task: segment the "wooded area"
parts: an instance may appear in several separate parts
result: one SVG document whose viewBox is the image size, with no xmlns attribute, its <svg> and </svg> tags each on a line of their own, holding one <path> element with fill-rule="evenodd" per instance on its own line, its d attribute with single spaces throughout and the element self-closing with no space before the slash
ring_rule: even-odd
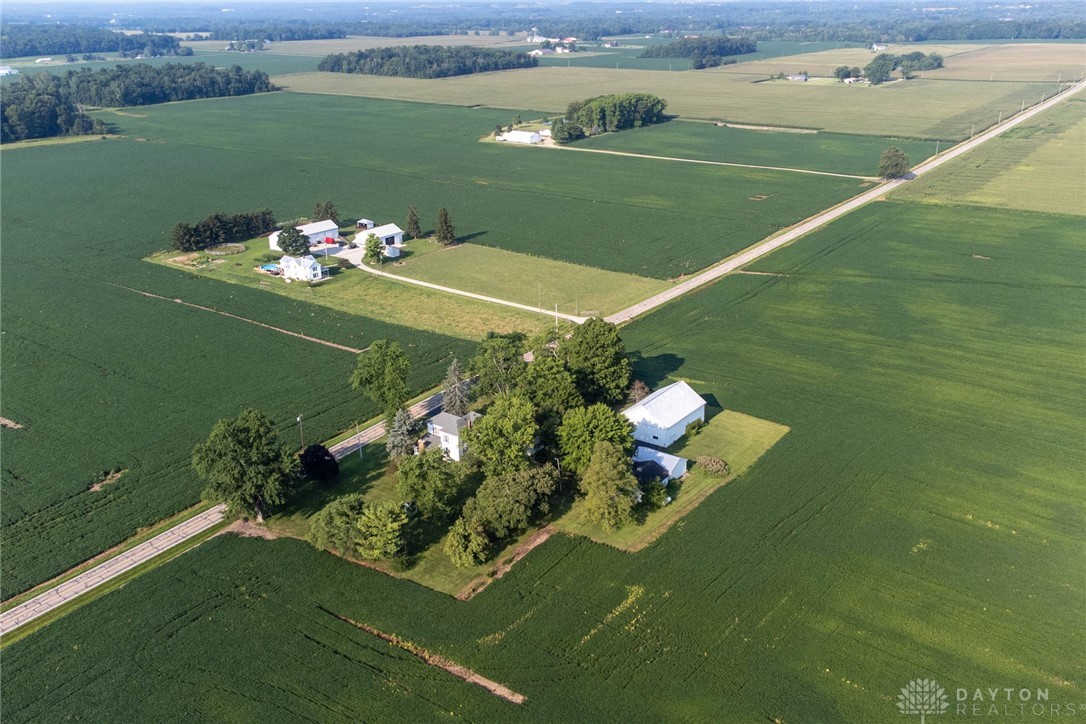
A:
<svg viewBox="0 0 1086 724">
<path fill-rule="evenodd" d="M 424 46 L 419 45 L 372 49 L 326 56 L 318 66 L 318 70 L 324 71 L 421 78 L 436 78 L 536 66 L 537 59 L 524 53 L 471 47 Z"/>
<path fill-rule="evenodd" d="M 746 38 L 712 37 L 710 38 L 684 38 L 662 45 L 649 46 L 640 54 L 641 58 L 690 58 L 694 69 L 701 69 L 735 62 L 730 56 L 757 52 L 757 43 Z"/>
<path fill-rule="evenodd" d="M 174 36 L 145 33 L 129 35 L 100 28 L 76 25 L 4 25 L 0 33 L 0 56 L 7 58 L 38 55 L 61 55 L 108 52 L 137 52 L 147 56 L 170 55 L 192 55 L 192 48 L 182 48 L 178 39 Z"/>
</svg>

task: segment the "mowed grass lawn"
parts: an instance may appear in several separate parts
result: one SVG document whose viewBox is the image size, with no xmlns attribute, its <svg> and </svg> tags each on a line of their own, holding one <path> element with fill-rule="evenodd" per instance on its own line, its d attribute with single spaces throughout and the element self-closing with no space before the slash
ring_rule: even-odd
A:
<svg viewBox="0 0 1086 724">
<path fill-rule="evenodd" d="M 658 279 L 604 270 L 470 243 L 441 247 L 428 240 L 408 241 L 404 262 L 400 264 L 385 264 L 382 271 L 533 306 L 549 311 L 554 310 L 583 316 L 606 315 L 652 296 L 668 288 L 669 284 Z"/>
<path fill-rule="evenodd" d="M 316 72 L 274 77 L 273 81 L 290 91 L 496 108 L 533 108 L 556 114 L 564 112 L 570 101 L 626 90 L 652 93 L 668 100 L 668 112 L 684 117 L 764 125 L 799 127 L 849 134 L 956 140 L 966 139 L 975 125 L 977 132 L 1020 109 L 1023 100 L 1029 106 L 1039 102 L 1042 90 L 1051 96 L 1055 85 L 1024 82 L 938 81 L 922 79 L 870 87 L 809 83 L 765 83 L 768 74 L 745 74 L 715 70 L 678 73 L 607 68 L 541 67 L 432 80 Z"/>
<path fill-rule="evenodd" d="M 499 122 L 509 122 L 514 111 L 458 108 L 343 97 L 279 93 L 141 108 L 139 117 L 108 115 L 127 136 L 145 139 L 147 147 L 193 153 L 200 161 L 189 166 L 190 182 L 222 185 L 239 169 L 245 169 L 237 196 L 246 199 L 244 208 L 272 207 L 281 219 L 309 214 L 316 199 L 331 198 L 343 212 L 403 225 L 410 204 L 417 205 L 425 232 L 436 228 L 437 209 L 447 208 L 460 240 L 578 264 L 665 280 L 696 271 L 863 190 L 861 180 L 751 169 L 716 167 L 479 143 Z"/>
<path fill-rule="evenodd" d="M 680 481 L 670 485 L 677 490 L 671 503 L 646 515 L 643 521 L 612 531 L 607 531 L 589 519 L 584 510 L 583 501 L 576 502 L 569 511 L 555 522 L 555 527 L 567 533 L 585 536 L 594 541 L 630 552 L 639 551 L 656 540 L 716 490 L 740 477 L 788 432 L 788 427 L 730 410 L 708 409 L 708 423 L 696 435 L 682 437 L 668 452 L 687 458 L 690 462 L 689 473 Z M 728 463 L 730 471 L 726 476 L 717 476 L 706 473 L 695 462 L 699 456 L 717 457 Z"/>
<path fill-rule="evenodd" d="M 472 341 L 479 341 L 490 331 L 524 331 L 532 334 L 550 323 L 541 315 L 384 279 L 357 268 L 340 268 L 336 257 L 317 257 L 320 262 L 330 268 L 331 277 L 318 283 L 290 282 L 255 271 L 260 265 L 283 257 L 281 252 L 270 252 L 266 237 L 246 242 L 246 251 L 235 255 L 209 258 L 204 255 L 161 252 L 147 258 L 151 261 L 228 283 L 239 284 L 344 312 L 385 320 L 401 319 L 409 309 L 411 327 Z"/>
<path fill-rule="evenodd" d="M 911 164 L 916 165 L 936 152 L 936 142 L 911 139 L 848 135 L 822 132 L 814 133 L 800 133 L 720 127 L 710 123 L 674 121 L 618 133 L 602 134 L 577 142 L 569 147 L 607 150 L 710 161 L 763 165 L 875 177 L 880 156 L 888 146 L 896 145 L 907 153 Z"/>
<path fill-rule="evenodd" d="M 946 165 L 895 192 L 894 197 L 937 204 L 967 204 L 1080 215 L 1086 214 L 1086 103 L 1082 96 L 1075 96 L 985 144 L 955 163 Z"/>
<path fill-rule="evenodd" d="M 896 695 L 913 678 L 934 678 L 948 690 L 1008 686 L 1048 689 L 1051 704 L 1079 702 L 1082 686 L 1080 632 L 1086 585 L 1075 570 L 1086 538 L 1081 491 L 1085 410 L 1081 354 L 1086 338 L 1081 225 L 1069 217 L 888 202 L 872 204 L 760 262 L 759 268 L 789 276 L 731 276 L 623 328 L 623 339 L 637 354 L 636 375 L 653 384 L 679 376 L 733 410 L 787 425 L 792 430 L 739 479 L 717 490 L 652 545 L 634 555 L 575 536 L 555 535 L 467 604 L 338 559 L 300 542 L 219 538 L 5 650 L 5 720 L 259 718 L 277 710 L 292 718 L 433 719 L 576 721 L 888 721 L 900 719 Z M 472 668 L 528 697 L 525 706 L 509 705 L 357 632 L 336 615 L 374 626 Z M 244 696 L 217 688 L 225 680 L 245 682 Z"/>
</svg>

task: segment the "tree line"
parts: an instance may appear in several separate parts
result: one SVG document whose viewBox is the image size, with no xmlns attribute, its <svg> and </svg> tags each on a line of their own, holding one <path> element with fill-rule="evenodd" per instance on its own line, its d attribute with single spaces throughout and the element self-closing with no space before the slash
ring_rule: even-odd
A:
<svg viewBox="0 0 1086 724">
<path fill-rule="evenodd" d="M 668 102 L 654 95 L 642 93 L 628 93 L 601 96 L 572 102 L 568 105 L 565 117 L 554 122 L 552 126 L 552 137 L 556 143 L 562 144 L 577 140 L 588 134 L 618 131 L 657 123 L 669 120 L 665 112 Z"/>
<path fill-rule="evenodd" d="M 243 241 L 269 232 L 275 228 L 276 224 L 273 212 L 267 208 L 249 212 L 230 215 L 222 213 L 213 214 L 195 224 L 178 222 L 171 231 L 170 248 L 176 251 L 195 251 L 219 244 Z"/>
<path fill-rule="evenodd" d="M 323 71 L 420 78 L 437 78 L 510 69 L 536 67 L 537 59 L 524 53 L 484 48 L 467 47 L 425 46 L 418 45 L 373 49 L 326 56 L 318 65 L 318 70 Z"/>
<path fill-rule="evenodd" d="M 706 38 L 682 38 L 663 45 L 648 46 L 641 54 L 642 58 L 690 58 L 694 69 L 702 69 L 736 62 L 731 56 L 757 52 L 757 43 L 746 38 L 718 37 Z"/>
<path fill-rule="evenodd" d="M 96 70 L 70 70 L 62 76 L 49 73 L 26 75 L 5 86 L 0 101 L 0 139 L 5 142 L 57 136 L 105 133 L 107 129 L 101 121 L 89 117 L 83 111 L 83 106 L 118 107 L 145 105 L 190 99 L 243 95 L 274 90 L 265 71 L 245 71 L 238 66 L 218 70 L 202 63 L 188 64 L 168 64 L 158 67 L 139 64 Z"/>
<path fill-rule="evenodd" d="M 26 56 L 71 55 L 87 53 L 115 52 L 138 53 L 144 52 L 155 55 L 192 55 L 192 48 L 182 48 L 179 39 L 174 36 L 145 33 L 129 35 L 104 29 L 81 25 L 4 25 L 0 30 L 0 55 L 6 58 Z"/>
<path fill-rule="evenodd" d="M 943 57 L 936 53 L 925 54 L 919 51 L 915 51 L 904 55 L 897 55 L 886 53 L 878 54 L 864 69 L 864 75 L 870 83 L 877 84 L 891 80 L 893 71 L 900 71 L 902 78 L 907 79 L 915 72 L 925 70 L 931 70 L 943 67 Z"/>
</svg>

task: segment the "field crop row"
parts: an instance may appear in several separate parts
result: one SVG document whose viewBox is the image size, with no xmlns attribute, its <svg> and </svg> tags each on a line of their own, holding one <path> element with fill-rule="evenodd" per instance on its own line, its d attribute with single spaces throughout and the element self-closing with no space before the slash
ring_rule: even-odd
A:
<svg viewBox="0 0 1086 724">
<path fill-rule="evenodd" d="M 563 113 L 570 101 L 628 89 L 655 94 L 668 100 L 668 111 L 683 117 L 756 124 L 811 128 L 840 133 L 963 141 L 975 125 L 977 132 L 996 123 L 1001 112 L 1005 116 L 1039 102 L 1041 92 L 1052 95 L 1055 85 L 1020 82 L 938 81 L 923 79 L 866 87 L 811 83 L 763 83 L 767 75 L 714 70 L 672 74 L 611 68 L 543 67 L 432 80 L 312 73 L 273 77 L 273 81 L 291 91 L 497 108 L 533 108 L 555 113 Z"/>
<path fill-rule="evenodd" d="M 1077 632 L 1086 595 L 1081 577 L 1067 574 L 1086 540 L 1079 490 L 1086 468 L 1080 445 L 1086 417 L 1080 359 L 1086 336 L 1080 223 L 1069 217 L 888 202 L 870 205 L 756 265 L 771 276 L 731 276 L 624 328 L 637 376 L 653 384 L 679 375 L 726 407 L 787 423 L 792 430 L 741 478 L 720 489 L 646 550 L 631 555 L 575 537 L 555 535 L 467 604 L 314 551 L 301 542 L 219 539 L 5 650 L 5 716 L 16 722 L 67 717 L 248 718 L 271 711 L 312 718 L 453 715 L 476 720 L 676 720 L 890 721 L 900 687 L 916 677 L 934 677 L 945 687 L 982 687 L 993 680 L 1049 690 L 1052 703 L 1076 702 L 1082 689 Z M 424 667 L 404 669 L 394 651 L 381 658 L 322 610 L 392 632 L 528 696 L 518 709 Z"/>
</svg>

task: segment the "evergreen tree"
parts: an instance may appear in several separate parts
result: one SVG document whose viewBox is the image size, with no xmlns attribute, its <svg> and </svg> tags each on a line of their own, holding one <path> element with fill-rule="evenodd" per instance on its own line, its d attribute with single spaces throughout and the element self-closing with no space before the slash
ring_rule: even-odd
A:
<svg viewBox="0 0 1086 724">
<path fill-rule="evenodd" d="M 441 207 L 438 211 L 438 223 L 436 237 L 437 242 L 443 245 L 450 245 L 456 242 L 455 230 L 451 223 L 446 207 Z"/>
<path fill-rule="evenodd" d="M 406 408 L 401 407 L 396 410 L 387 426 L 386 439 L 386 450 L 394 460 L 405 456 L 411 455 L 415 448 L 416 442 L 414 435 L 415 429 L 415 424 Z"/>
<path fill-rule="evenodd" d="M 323 444 L 310 444 L 302 453 L 299 458 L 302 476 L 325 484 L 337 480 L 339 473 L 339 464 L 334 455 Z"/>
<path fill-rule="evenodd" d="M 584 503 L 586 513 L 590 519 L 600 524 L 608 531 L 617 529 L 633 521 L 632 511 L 637 502 L 638 484 L 632 473 L 630 459 L 622 449 L 612 443 L 604 441 L 597 444 L 580 483 L 580 487 L 585 496 Z"/>
<path fill-rule="evenodd" d="M 339 213 L 332 201 L 321 201 L 316 203 L 311 218 L 315 221 L 331 220 L 339 226 L 340 220 Z"/>
<path fill-rule="evenodd" d="M 309 250 L 309 239 L 294 226 L 290 226 L 281 231 L 278 238 L 278 245 L 285 255 L 293 257 L 299 257 L 308 254 Z"/>
<path fill-rule="evenodd" d="M 406 221 L 406 231 L 412 239 L 419 239 L 422 235 L 421 228 L 416 206 L 414 205 L 410 205 Z"/>
<path fill-rule="evenodd" d="M 448 368 L 443 388 L 442 408 L 444 412 L 460 417 L 468 413 L 468 388 L 459 361 L 454 357 Z"/>
<path fill-rule="evenodd" d="M 405 545 L 404 533 L 407 525 L 407 518 L 400 505 L 392 504 L 382 505 L 365 503 L 357 521 L 358 535 L 355 546 L 358 556 L 365 560 L 377 560 L 394 558 L 404 553 Z"/>
</svg>

